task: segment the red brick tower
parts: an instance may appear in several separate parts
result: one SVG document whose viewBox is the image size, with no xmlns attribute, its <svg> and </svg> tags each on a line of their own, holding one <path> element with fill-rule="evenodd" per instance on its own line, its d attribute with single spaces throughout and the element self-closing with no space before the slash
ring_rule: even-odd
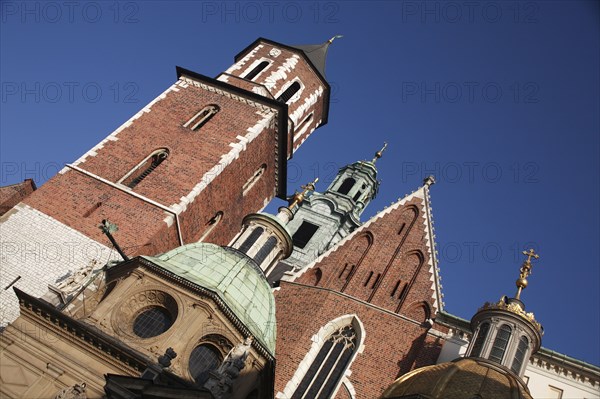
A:
<svg viewBox="0 0 600 399">
<path fill-rule="evenodd" d="M 326 123 L 330 90 L 323 73 L 326 52 L 330 42 L 315 46 L 292 47 L 259 38 L 238 55 L 234 65 L 214 79 L 177 67 L 177 81 L 129 120 L 73 163 L 69 164 L 38 190 L 6 213 L 0 220 L 2 240 L 2 287 L 15 286 L 35 296 L 43 294 L 49 284 L 94 260 L 102 266 L 111 256 L 118 257 L 109 249 L 110 244 L 97 226 L 104 218 L 120 227 L 114 235 L 127 255 L 156 254 L 187 243 L 205 241 L 226 245 L 239 230 L 243 215 L 261 210 L 276 194 L 284 199 L 286 192 L 286 162 L 300 144 L 318 127 Z M 0 325 L 13 320 L 18 313 L 12 290 L 2 290 L 0 300 L 2 310 Z"/>
<path fill-rule="evenodd" d="M 434 181 L 429 177 L 421 188 L 382 211 L 288 281 L 282 281 L 276 296 L 278 331 L 277 345 L 278 351 L 275 387 L 278 398 L 376 398 L 398 376 L 424 364 L 433 364 L 439 353 L 444 328 L 433 321 L 442 306 L 439 279 L 433 245 L 433 234 L 429 196 L 429 187 Z"/>
</svg>

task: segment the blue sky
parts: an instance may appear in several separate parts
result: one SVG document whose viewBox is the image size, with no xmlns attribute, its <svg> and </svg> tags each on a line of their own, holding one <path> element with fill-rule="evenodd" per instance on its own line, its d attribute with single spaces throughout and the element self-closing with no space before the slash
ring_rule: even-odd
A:
<svg viewBox="0 0 600 399">
<path fill-rule="evenodd" d="M 214 77 L 233 63 L 233 56 L 259 36 L 291 45 L 321 43 L 338 33 L 344 35 L 329 50 L 327 76 L 333 88 L 329 124 L 315 132 L 290 162 L 288 192 L 319 175 L 318 190 L 324 190 L 339 166 L 370 157 L 387 140 L 389 148 L 378 164 L 382 182 L 379 195 L 366 210 L 363 220 L 420 186 L 424 175 L 434 174 L 438 180 L 431 192 L 446 311 L 469 319 L 484 302 L 514 294 L 522 249 L 533 247 L 541 254 L 522 299 L 546 329 L 543 346 L 600 365 L 599 182 L 599 6 L 594 1 L 509 1 L 467 2 L 415 1 L 281 2 L 101 1 L 81 2 L 1 1 L 0 184 L 7 185 L 32 177 L 39 185 L 97 143 L 175 81 L 175 65 Z"/>
</svg>

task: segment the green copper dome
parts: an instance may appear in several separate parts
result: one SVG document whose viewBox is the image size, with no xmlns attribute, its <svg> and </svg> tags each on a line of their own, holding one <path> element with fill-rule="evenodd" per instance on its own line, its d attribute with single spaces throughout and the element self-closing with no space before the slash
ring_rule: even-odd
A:
<svg viewBox="0 0 600 399">
<path fill-rule="evenodd" d="M 262 272 L 252 260 L 236 250 L 207 243 L 193 243 L 175 249 L 156 257 L 143 257 L 153 263 L 199 286 L 215 292 L 250 331 L 257 340 L 274 356 L 275 350 L 276 329 L 275 318 L 275 303 L 272 290 Z"/>
</svg>

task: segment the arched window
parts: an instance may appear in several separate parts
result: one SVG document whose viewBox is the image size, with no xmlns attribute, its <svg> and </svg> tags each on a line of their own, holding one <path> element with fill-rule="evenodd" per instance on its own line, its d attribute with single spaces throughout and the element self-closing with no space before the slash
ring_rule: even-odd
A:
<svg viewBox="0 0 600 399">
<path fill-rule="evenodd" d="M 194 131 L 198 129 L 210 120 L 215 114 L 219 112 L 220 108 L 214 104 L 210 104 L 202 109 L 183 125 L 183 127 L 190 127 L 191 130 Z"/>
<path fill-rule="evenodd" d="M 395 297 L 396 294 L 401 283 L 401 280 L 398 280 L 393 289 L 390 295 L 392 298 Z"/>
<path fill-rule="evenodd" d="M 482 348 L 487 337 L 488 332 L 490 327 L 490 323 L 484 323 L 479 327 L 479 331 L 471 351 L 471 355 L 469 356 L 476 357 L 480 357 Z"/>
<path fill-rule="evenodd" d="M 239 248 L 240 252 L 247 253 L 252 246 L 263 233 L 264 231 L 265 230 L 261 227 L 256 227 L 251 233 L 242 244 Z"/>
<path fill-rule="evenodd" d="M 291 397 L 293 399 L 322 399 L 331 398 L 333 394 L 351 361 L 358 344 L 357 339 L 357 334 L 353 325 L 345 325 L 331 334 L 320 349 L 304 376 Z"/>
<path fill-rule="evenodd" d="M 358 191 L 353 198 L 354 201 L 358 201 L 361 195 L 362 195 L 362 191 Z"/>
<path fill-rule="evenodd" d="M 304 118 L 300 124 L 295 128 L 294 136 L 294 140 L 298 138 L 301 134 L 305 132 L 309 124 L 312 120 L 313 119 L 314 111 Z"/>
<path fill-rule="evenodd" d="M 277 239 L 272 236 L 267 239 L 267 240 L 265 244 L 261 247 L 254 258 L 254 259 L 259 265 L 265 260 L 268 255 L 275 247 L 277 243 Z"/>
<path fill-rule="evenodd" d="M 155 151 L 129 172 L 118 182 L 132 189 L 151 173 L 169 156 L 169 150 L 165 148 L 160 149 Z"/>
<path fill-rule="evenodd" d="M 349 192 L 356 182 L 357 181 L 353 178 L 346 178 L 341 185 L 337 191 L 341 194 L 348 194 Z"/>
<path fill-rule="evenodd" d="M 208 378 L 210 372 L 217 369 L 222 361 L 222 356 L 218 349 L 209 344 L 203 343 L 195 348 L 191 353 L 189 361 L 189 370 L 191 375 L 198 385 L 202 385 Z"/>
<path fill-rule="evenodd" d="M 252 80 L 270 64 L 271 63 L 267 61 L 263 61 L 258 64 L 248 73 L 243 77 L 248 80 Z"/>
<path fill-rule="evenodd" d="M 301 86 L 299 82 L 295 81 L 276 99 L 281 102 L 286 103 L 300 90 Z"/>
<path fill-rule="evenodd" d="M 497 362 L 501 363 L 504 356 L 507 345 L 511 335 L 512 330 L 511 327 L 504 323 L 498 331 L 496 335 L 492 349 L 490 353 L 489 359 Z"/>
<path fill-rule="evenodd" d="M 267 169 L 267 166 L 264 162 L 246 182 L 243 186 L 242 189 L 242 195 L 245 196 L 250 190 L 260 179 L 263 175 L 266 169 Z"/>
<path fill-rule="evenodd" d="M 219 223 L 222 219 L 224 214 L 222 211 L 218 211 L 206 224 L 207 228 L 198 241 L 200 242 L 204 240 L 214 229 Z"/>
<path fill-rule="evenodd" d="M 527 349 L 529 345 L 529 341 L 526 336 L 522 336 L 519 342 L 517 349 L 511 368 L 515 373 L 519 374 L 522 366 Z"/>
</svg>

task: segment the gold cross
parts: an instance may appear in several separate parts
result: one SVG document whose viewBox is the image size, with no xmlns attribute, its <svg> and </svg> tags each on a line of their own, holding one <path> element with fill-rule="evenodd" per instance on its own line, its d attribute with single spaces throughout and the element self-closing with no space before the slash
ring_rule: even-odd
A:
<svg viewBox="0 0 600 399">
<path fill-rule="evenodd" d="M 294 207 L 303 201 L 308 191 L 314 191 L 315 189 L 315 185 L 319 180 L 318 176 L 314 181 L 300 187 L 304 189 L 300 194 L 296 192 L 292 198 L 292 202 L 289 204 L 288 209 L 292 211 Z"/>
<path fill-rule="evenodd" d="M 534 249 L 530 249 L 529 251 L 522 251 L 523 255 L 528 256 L 528 259 L 525 261 L 529 263 L 530 263 L 532 257 L 536 259 L 539 259 L 539 255 L 537 254 L 535 254 Z"/>
</svg>

